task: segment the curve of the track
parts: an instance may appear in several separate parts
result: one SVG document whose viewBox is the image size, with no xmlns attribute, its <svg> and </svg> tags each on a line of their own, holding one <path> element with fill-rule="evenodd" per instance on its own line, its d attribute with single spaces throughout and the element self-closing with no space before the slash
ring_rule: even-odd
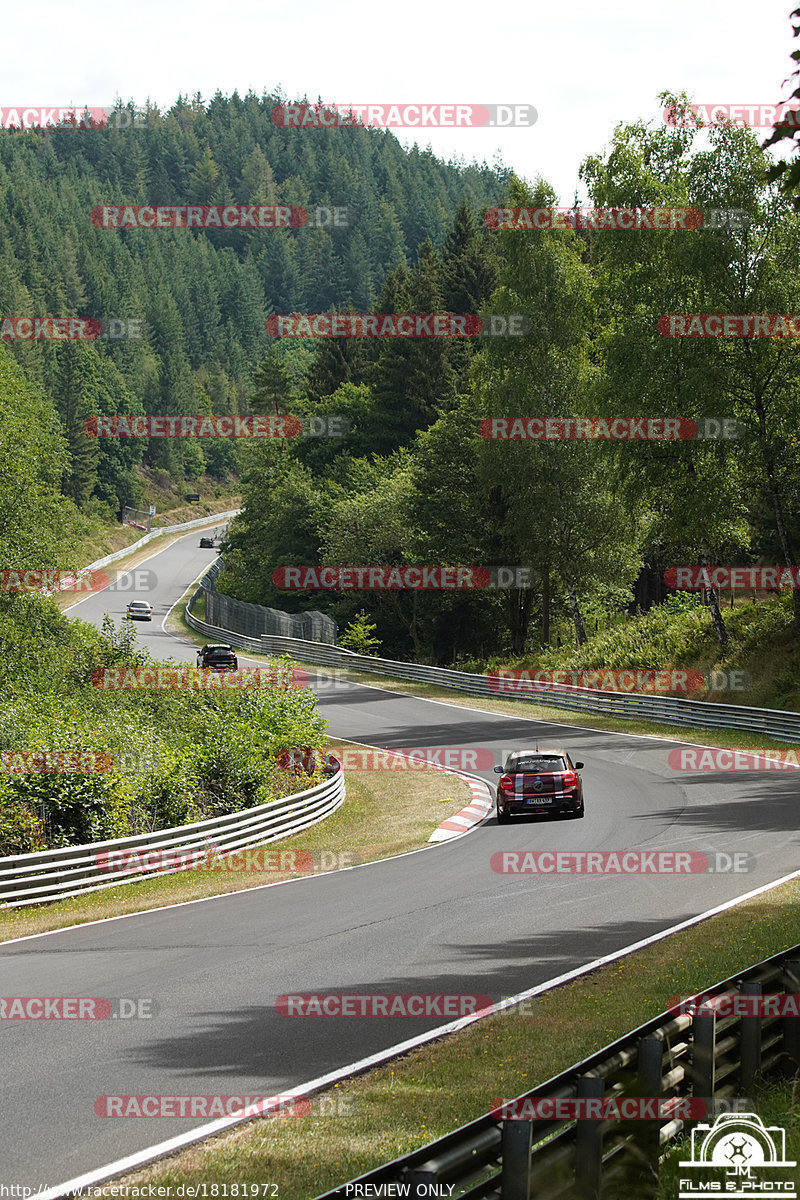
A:
<svg viewBox="0 0 800 1200">
<path fill-rule="evenodd" d="M 109 1120 L 94 1115 L 95 1098 L 106 1095 L 274 1094 L 442 1024 L 442 1016 L 414 1019 L 289 1018 L 277 1015 L 274 1002 L 279 994 L 322 992 L 487 994 L 496 1001 L 641 939 L 800 867 L 795 774 L 675 774 L 666 763 L 672 742 L 544 722 L 511 718 L 355 684 L 318 693 L 333 736 L 381 746 L 489 747 L 495 754 L 537 738 L 566 745 L 585 765 L 585 820 L 520 823 L 500 828 L 493 817 L 464 838 L 395 860 L 0 945 L 0 996 L 115 996 L 155 998 L 159 1014 L 149 1021 L 0 1021 L 0 1183 L 50 1187 L 197 1126 L 201 1120 Z M 505 876 L 491 871 L 490 856 L 502 849 L 750 851 L 756 864 L 746 875 L 644 876 Z M 191 533 L 146 560 L 155 620 L 139 627 L 141 640 L 157 657 L 193 661 L 196 647 L 162 630 L 164 615 L 213 557 Z M 106 610 L 120 620 L 133 593 L 116 586 L 79 602 L 70 615 L 99 624 Z"/>
</svg>

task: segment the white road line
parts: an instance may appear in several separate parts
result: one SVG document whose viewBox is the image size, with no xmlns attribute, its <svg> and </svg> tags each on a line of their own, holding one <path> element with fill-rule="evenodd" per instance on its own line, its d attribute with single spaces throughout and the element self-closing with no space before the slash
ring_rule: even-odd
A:
<svg viewBox="0 0 800 1200">
<path fill-rule="evenodd" d="M 514 1006 L 562 984 L 569 982 L 697 924 L 794 879 L 800 878 L 800 871 L 796 871 L 612 953 L 508 998 L 487 1010 L 459 1019 L 291 1089 L 281 1092 L 282 1096 L 307 1096 L 392 1059 L 413 1049 L 466 1027 L 476 1021 Z M 264 1118 L 230 1117 L 221 1119 L 138 1152 L 41 1193 L 38 1200 L 58 1200 L 72 1190 L 106 1181 L 247 1121 Z M 404 698 L 510 720 L 518 720 L 576 730 L 715 749 L 719 748 L 704 744 L 684 742 L 673 737 L 608 730 L 533 717 L 495 712 L 470 705 L 441 701 L 383 687 L 349 680 L 353 686 L 375 689 Z M 0 943 L 0 955 L 3 946 L 107 922 L 147 916 L 151 913 L 238 896 L 242 892 L 232 892 L 90 922 Z M 357 864 L 340 870 L 355 870 L 434 849 L 437 844 L 429 844 L 423 848 L 364 864 Z M 247 891 L 257 891 L 320 877 L 315 875 L 258 886 Z M 488 786 L 481 777 L 452 772 L 464 778 L 473 778 Z M 349 744 L 376 747 L 346 739 Z M 471 829 L 455 837 L 467 836 Z"/>
<path fill-rule="evenodd" d="M 161 546 L 160 549 L 149 555 L 144 559 L 139 561 L 134 567 L 126 569 L 129 571 L 137 569 L 172 547 L 185 536 L 190 536 L 193 531 L 184 531 L 181 535 Z M 111 579 L 109 583 L 103 588 L 98 589 L 97 591 L 91 592 L 80 600 L 62 610 L 62 613 L 66 614 L 76 607 L 83 603 L 87 600 L 101 594 L 111 586 Z M 187 591 L 208 571 L 208 565 L 200 574 L 186 590 Z M 202 526 L 196 530 L 199 532 L 206 527 Z M 125 559 L 121 559 L 116 561 L 124 563 Z M 132 551 L 131 556 L 137 552 Z M 182 599 L 186 592 L 179 598 Z"/>
<path fill-rule="evenodd" d="M 458 1031 L 486 1017 L 505 1010 L 556 987 L 569 982 L 708 919 L 800 876 L 800 870 L 779 879 L 660 932 L 499 1002 L 488 1009 L 456 1020 L 290 1089 L 280 1092 L 283 1097 L 306 1097 L 329 1087 L 333 1084 L 370 1069 L 437 1039 Z M 59 1200 L 72 1190 L 102 1182 L 124 1174 L 195 1143 L 249 1121 L 264 1118 L 228 1117 L 210 1123 L 58 1185 L 38 1195 L 38 1200 Z"/>
</svg>

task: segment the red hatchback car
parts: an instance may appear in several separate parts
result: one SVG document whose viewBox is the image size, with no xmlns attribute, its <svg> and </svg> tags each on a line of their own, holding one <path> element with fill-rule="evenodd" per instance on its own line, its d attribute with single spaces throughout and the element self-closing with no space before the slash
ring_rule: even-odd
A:
<svg viewBox="0 0 800 1200">
<path fill-rule="evenodd" d="M 507 823 L 513 815 L 538 815 L 555 812 L 575 818 L 582 818 L 584 814 L 583 783 L 579 772 L 585 765 L 581 762 L 573 762 L 565 749 L 559 748 L 514 751 L 509 755 L 504 766 L 495 766 L 494 771 L 502 776 L 496 788 L 497 823 Z"/>
</svg>

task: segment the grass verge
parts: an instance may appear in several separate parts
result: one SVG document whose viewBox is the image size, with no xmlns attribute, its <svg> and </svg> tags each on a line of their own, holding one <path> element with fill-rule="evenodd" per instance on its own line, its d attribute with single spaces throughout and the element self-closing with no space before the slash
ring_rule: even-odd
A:
<svg viewBox="0 0 800 1200">
<path fill-rule="evenodd" d="M 317 871 L 385 858 L 424 846 L 433 830 L 445 819 L 469 803 L 472 794 L 466 782 L 436 770 L 393 771 L 367 770 L 347 773 L 347 797 L 344 804 L 328 818 L 292 837 L 269 844 L 277 851 L 300 850 L 311 852 Z M 271 869 L 267 865 L 245 871 L 221 869 L 192 870 L 120 886 L 35 908 L 0 911 L 0 942 L 15 938 L 124 914 L 247 889 L 298 877 L 294 872 Z M 329 739 L 328 746 L 334 753 L 346 743 Z"/>
<path fill-rule="evenodd" d="M 777 1125 L 785 1130 L 785 1160 L 800 1165 L 800 1119 L 797 1112 L 797 1083 L 790 1080 L 771 1081 L 762 1078 L 752 1097 L 754 1108 L 767 1128 Z M 709 1181 L 718 1181 L 720 1185 L 715 1194 L 725 1195 L 727 1182 L 723 1171 L 719 1168 L 692 1169 L 679 1166 L 679 1160 L 690 1158 L 691 1148 L 689 1138 L 681 1138 L 669 1152 L 660 1172 L 656 1200 L 674 1200 L 679 1191 L 679 1180 L 691 1175 L 696 1188 L 702 1180 L 707 1189 Z M 780 1194 L 790 1179 L 797 1178 L 796 1169 L 766 1166 L 762 1173 L 758 1170 L 751 1181 L 740 1180 L 736 1186 L 749 1185 L 749 1195 Z M 763 1181 L 764 1191 L 759 1194 L 758 1181 Z M 784 1181 L 784 1186 L 779 1190 L 776 1181 Z"/>
<path fill-rule="evenodd" d="M 664 724 L 649 721 L 609 718 L 594 713 L 580 712 L 518 700 L 498 700 L 470 696 L 448 689 L 350 669 L 331 669 L 299 659 L 292 660 L 312 673 L 338 677 L 369 686 L 446 703 L 453 706 L 500 715 L 560 725 L 670 739 L 681 742 L 739 749 L 798 749 L 797 744 L 753 732 L 718 729 L 702 729 Z M 185 622 L 185 606 L 183 602 L 173 612 L 169 625 L 173 631 L 189 635 L 200 646 L 205 640 L 188 627 Z M 247 651 L 240 654 L 249 659 L 268 661 L 268 657 Z"/>
<path fill-rule="evenodd" d="M 707 921 L 525 1003 L 522 1009 L 491 1017 L 342 1084 L 312 1104 L 312 1114 L 297 1119 L 257 1119 L 115 1182 L 134 1185 L 277 1183 L 279 1200 L 304 1200 L 412 1150 L 487 1112 L 498 1096 L 514 1097 L 547 1080 L 658 1014 L 676 994 L 692 994 L 800 941 L 800 881 L 790 881 Z M 770 1090 L 770 1101 L 786 1116 L 781 1084 Z M 160 1140 L 155 1126 L 152 1142 Z M 398 1041 L 405 1036 L 399 1023 Z"/>
</svg>

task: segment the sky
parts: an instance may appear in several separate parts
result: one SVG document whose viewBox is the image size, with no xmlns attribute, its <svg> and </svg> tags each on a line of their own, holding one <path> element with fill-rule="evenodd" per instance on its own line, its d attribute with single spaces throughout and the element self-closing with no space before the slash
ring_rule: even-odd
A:
<svg viewBox="0 0 800 1200">
<path fill-rule="evenodd" d="M 465 0 L 456 5 L 426 0 L 404 0 L 400 5 L 304 0 L 304 4 L 224 4 L 201 0 L 144 0 L 101 8 L 36 0 L 36 23 L 21 4 L 3 12 L 3 73 L 0 108 L 66 106 L 108 107 L 117 98 L 169 108 L 178 95 L 274 92 L 279 86 L 288 97 L 341 103 L 533 105 L 538 117 L 531 127 L 397 129 L 402 144 L 428 146 L 440 157 L 503 163 L 530 180 L 543 175 L 565 204 L 587 196 L 578 176 L 581 160 L 608 147 L 615 125 L 640 120 L 662 123 L 658 92 L 686 90 L 697 103 L 770 105 L 787 97 L 792 52 L 797 46 L 789 15 L 798 0 L 671 0 L 667 5 L 630 0 L 502 5 Z"/>
</svg>

